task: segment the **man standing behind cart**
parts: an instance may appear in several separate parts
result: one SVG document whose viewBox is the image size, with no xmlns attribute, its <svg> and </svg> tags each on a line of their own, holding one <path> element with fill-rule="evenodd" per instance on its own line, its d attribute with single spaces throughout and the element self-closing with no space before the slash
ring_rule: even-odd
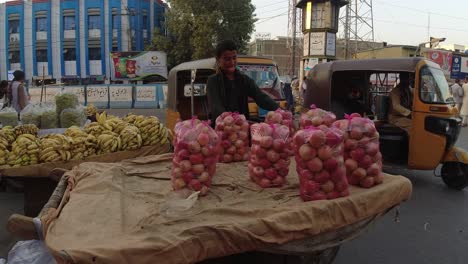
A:
<svg viewBox="0 0 468 264">
<path fill-rule="evenodd" d="M 246 75 L 240 72 L 237 68 L 237 48 L 234 41 L 226 40 L 219 43 L 216 48 L 216 59 L 217 73 L 209 77 L 207 83 L 207 94 L 211 117 L 213 124 L 217 117 L 224 112 L 237 112 L 244 115 L 249 119 L 248 97 L 252 98 L 260 108 L 270 111 L 278 109 L 278 103 L 266 94 L 262 92 L 252 79 Z"/>
</svg>

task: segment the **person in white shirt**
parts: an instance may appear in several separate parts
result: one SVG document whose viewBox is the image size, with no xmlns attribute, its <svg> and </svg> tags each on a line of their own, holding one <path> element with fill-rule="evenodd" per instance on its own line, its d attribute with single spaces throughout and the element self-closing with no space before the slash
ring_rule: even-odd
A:
<svg viewBox="0 0 468 264">
<path fill-rule="evenodd" d="M 462 87 L 464 96 L 463 97 L 462 103 L 460 111 L 460 115 L 463 117 L 463 121 L 462 124 L 465 128 L 468 124 L 468 77 L 466 77 L 465 80 L 465 82 Z"/>
<path fill-rule="evenodd" d="M 458 111 L 461 111 L 462 106 L 463 102 L 464 92 L 462 87 L 460 84 L 460 80 L 458 79 L 456 79 L 454 84 L 451 86 L 451 90 L 453 98 L 457 107 Z M 465 82 L 466 84 L 466 79 Z"/>
</svg>

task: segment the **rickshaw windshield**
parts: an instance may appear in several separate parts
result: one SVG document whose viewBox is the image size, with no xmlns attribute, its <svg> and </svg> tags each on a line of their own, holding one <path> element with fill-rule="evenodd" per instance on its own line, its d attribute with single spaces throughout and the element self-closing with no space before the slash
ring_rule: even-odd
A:
<svg viewBox="0 0 468 264">
<path fill-rule="evenodd" d="M 244 65 L 238 65 L 240 71 L 242 72 L 254 80 L 258 87 L 262 89 L 269 89 L 273 88 L 276 90 L 280 90 L 280 82 L 278 73 L 276 67 L 273 65 L 251 65 L 248 64 Z"/>
<path fill-rule="evenodd" d="M 446 104 L 450 103 L 450 97 L 448 84 L 442 70 L 427 66 L 421 69 L 420 88 L 420 97 L 422 101 L 426 103 L 441 104 Z"/>
</svg>

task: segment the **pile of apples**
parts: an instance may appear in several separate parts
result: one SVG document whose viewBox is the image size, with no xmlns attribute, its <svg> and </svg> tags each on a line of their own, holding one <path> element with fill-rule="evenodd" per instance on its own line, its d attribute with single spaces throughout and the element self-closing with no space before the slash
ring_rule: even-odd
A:
<svg viewBox="0 0 468 264">
<path fill-rule="evenodd" d="M 362 118 L 356 114 L 350 116 L 349 119 L 337 121 L 333 126 L 338 128 L 346 132 L 344 144 L 344 156 L 348 182 L 353 185 L 360 186 L 366 188 L 370 188 L 383 182 L 382 165 L 382 156 L 379 147 L 379 135 L 372 120 L 366 118 Z"/>
<path fill-rule="evenodd" d="M 215 129 L 221 141 L 221 152 L 219 157 L 219 161 L 225 163 L 244 161 L 247 161 L 249 157 L 249 124 L 244 115 L 230 112 L 224 112 L 215 120 Z"/>
<path fill-rule="evenodd" d="M 174 138 L 175 148 L 172 166 L 172 185 L 174 190 L 178 190 L 186 188 L 196 191 L 200 191 L 201 196 L 207 194 L 213 177 L 216 171 L 216 165 L 219 155 L 219 139 L 217 133 L 210 127 L 208 123 L 193 119 L 177 123 L 175 131 L 175 140 Z"/>
<path fill-rule="evenodd" d="M 284 125 L 276 124 L 259 123 L 251 126 L 252 143 L 250 159 L 249 160 L 248 166 L 250 178 L 262 188 L 277 187 L 283 186 L 286 182 L 286 178 L 289 172 L 290 158 L 290 147 L 288 137 L 289 139 L 289 127 Z"/>
<path fill-rule="evenodd" d="M 300 181 L 300 195 L 303 201 L 333 199 L 350 195 L 346 175 L 346 170 L 343 157 L 343 132 L 334 128 L 321 128 L 311 127 L 306 129 L 298 131 L 294 137 L 296 168 Z"/>
<path fill-rule="evenodd" d="M 318 127 L 324 125 L 322 126 L 330 127 L 336 120 L 336 116 L 334 113 L 326 111 L 322 109 L 318 108 L 314 105 L 312 105 L 310 110 L 309 110 L 305 113 L 301 114 L 300 121 L 300 128 L 303 129 L 312 126 Z"/>
<path fill-rule="evenodd" d="M 270 124 L 279 124 L 284 125 L 288 127 L 290 131 L 289 136 L 289 141 L 288 145 L 290 145 L 288 149 L 289 151 L 290 149 L 290 153 L 291 157 L 294 154 L 292 150 L 293 150 L 293 147 L 292 142 L 293 144 L 292 138 L 295 132 L 295 128 L 293 118 L 293 114 L 289 111 L 284 110 L 279 108 L 275 111 L 272 111 L 268 112 L 265 118 L 265 123 Z"/>
</svg>

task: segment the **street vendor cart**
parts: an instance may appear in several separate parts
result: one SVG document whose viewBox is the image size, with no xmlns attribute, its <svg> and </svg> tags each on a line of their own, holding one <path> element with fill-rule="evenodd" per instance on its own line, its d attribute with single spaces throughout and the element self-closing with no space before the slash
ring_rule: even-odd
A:
<svg viewBox="0 0 468 264">
<path fill-rule="evenodd" d="M 365 231 L 370 224 L 396 206 L 410 198 L 412 187 L 409 180 L 401 176 L 385 175 L 383 183 L 370 189 L 350 187 L 351 195 L 333 200 L 302 202 L 299 197 L 298 186 L 298 176 L 293 168 L 288 176 L 289 184 L 281 188 L 261 189 L 248 178 L 247 166 L 243 163 L 217 164 L 217 170 L 209 195 L 191 200 L 181 198 L 172 191 L 170 177 L 172 154 L 142 157 L 115 163 L 83 163 L 64 173 L 53 195 L 38 217 L 42 224 L 42 233 L 47 248 L 59 263 L 166 263 L 170 264 L 206 262 L 211 263 L 225 263 L 220 259 L 209 262 L 213 259 L 245 252 L 260 251 L 284 255 L 300 255 L 303 263 L 331 263 L 340 245 Z M 8 231 L 27 239 L 35 237 L 32 219 L 16 215 L 9 218 Z M 273 263 L 285 263 L 281 256 L 269 262 Z"/>
</svg>

